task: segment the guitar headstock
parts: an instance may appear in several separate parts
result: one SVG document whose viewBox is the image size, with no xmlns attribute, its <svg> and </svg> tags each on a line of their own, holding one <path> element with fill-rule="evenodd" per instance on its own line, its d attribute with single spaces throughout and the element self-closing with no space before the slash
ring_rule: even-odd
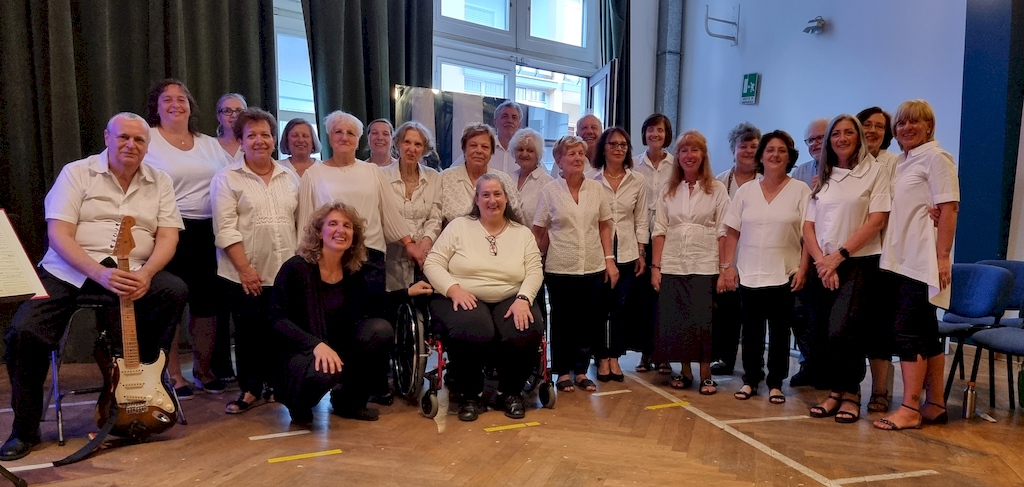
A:
<svg viewBox="0 0 1024 487">
<path fill-rule="evenodd" d="M 132 250 L 134 249 L 135 245 L 131 230 L 135 223 L 134 217 L 130 216 L 124 216 L 121 221 L 116 239 L 113 255 L 119 258 L 127 258 Z"/>
</svg>

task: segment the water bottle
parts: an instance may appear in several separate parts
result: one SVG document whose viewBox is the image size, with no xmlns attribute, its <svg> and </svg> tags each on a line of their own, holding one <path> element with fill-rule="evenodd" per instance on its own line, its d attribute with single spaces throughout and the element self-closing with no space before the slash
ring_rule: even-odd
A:
<svg viewBox="0 0 1024 487">
<path fill-rule="evenodd" d="M 963 419 L 970 419 L 975 416 L 976 400 L 975 382 L 968 382 L 968 385 L 964 392 L 963 403 Z"/>
</svg>

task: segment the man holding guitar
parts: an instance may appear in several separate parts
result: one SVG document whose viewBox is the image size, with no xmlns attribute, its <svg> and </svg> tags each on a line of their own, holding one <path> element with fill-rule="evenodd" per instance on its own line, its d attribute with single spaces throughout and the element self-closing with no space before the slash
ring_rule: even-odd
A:
<svg viewBox="0 0 1024 487">
<path fill-rule="evenodd" d="M 104 132 L 105 152 L 65 165 L 45 199 L 49 247 L 37 270 L 49 297 L 25 302 L 18 309 L 5 335 L 6 359 L 12 390 L 12 407 L 15 414 L 11 436 L 0 448 L 0 461 L 23 459 L 41 441 L 39 428 L 43 405 L 43 385 L 48 369 L 48 353 L 56 348 L 74 310 L 76 298 L 82 294 L 112 293 L 134 307 L 138 323 L 137 332 L 138 360 L 145 364 L 160 362 L 173 337 L 174 327 L 182 313 L 187 293 L 186 285 L 178 278 L 162 270 L 174 253 L 182 223 L 169 176 L 143 163 L 150 139 L 148 126 L 142 117 L 131 113 L 120 113 L 111 118 Z M 122 269 L 116 267 L 114 252 L 123 217 L 131 217 L 136 221 L 129 231 L 135 247 L 121 259 Z"/>
</svg>

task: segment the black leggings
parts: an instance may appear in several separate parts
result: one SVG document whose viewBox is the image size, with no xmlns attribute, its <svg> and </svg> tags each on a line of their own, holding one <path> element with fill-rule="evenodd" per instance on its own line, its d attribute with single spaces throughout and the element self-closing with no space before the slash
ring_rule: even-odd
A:
<svg viewBox="0 0 1024 487">
<path fill-rule="evenodd" d="M 789 371 L 789 337 L 794 318 L 793 310 L 794 296 L 789 284 L 779 286 L 751 288 L 741 286 L 739 291 L 742 311 L 742 355 L 744 372 L 743 383 L 750 386 L 755 390 L 763 378 L 769 388 L 780 388 Z M 766 378 L 763 371 L 766 327 L 768 334 L 768 374 Z"/>
</svg>

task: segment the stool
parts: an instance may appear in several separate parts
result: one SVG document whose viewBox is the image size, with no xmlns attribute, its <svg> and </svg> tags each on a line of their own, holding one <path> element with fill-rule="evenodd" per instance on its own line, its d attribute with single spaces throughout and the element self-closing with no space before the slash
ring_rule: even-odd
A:
<svg viewBox="0 0 1024 487">
<path fill-rule="evenodd" d="M 120 306 L 119 297 L 109 294 L 81 294 L 76 298 L 75 309 L 59 342 L 57 349 L 51 351 L 52 388 L 49 395 L 44 399 L 43 411 L 44 417 L 49 406 L 49 402 L 53 400 L 56 413 L 59 445 L 63 447 L 66 443 L 63 430 L 62 402 L 66 395 L 88 394 L 102 392 L 103 386 L 92 387 L 62 391 L 59 384 L 59 370 L 62 363 L 62 358 L 75 317 L 82 311 L 91 310 L 97 315 L 97 322 L 100 322 L 100 313 L 107 313 L 115 311 Z M 172 398 L 176 407 L 180 424 L 187 424 L 184 413 L 173 387 L 170 387 Z M 170 380 L 169 376 L 165 370 L 163 378 L 166 383 Z"/>
</svg>

